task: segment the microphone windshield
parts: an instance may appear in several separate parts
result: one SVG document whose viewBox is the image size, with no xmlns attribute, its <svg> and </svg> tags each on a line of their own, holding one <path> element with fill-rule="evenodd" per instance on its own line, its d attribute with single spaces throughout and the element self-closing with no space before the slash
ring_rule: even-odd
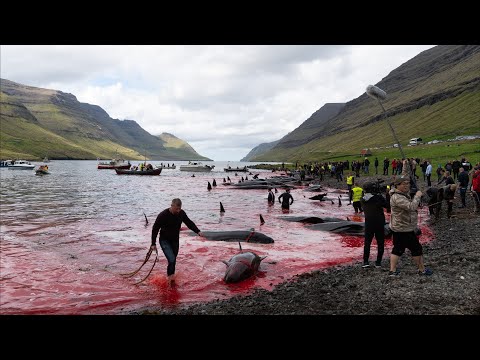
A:
<svg viewBox="0 0 480 360">
<path fill-rule="evenodd" d="M 368 85 L 366 89 L 366 91 L 367 95 L 375 99 L 384 100 L 385 100 L 387 96 L 386 92 L 381 89 L 377 87 L 372 85 Z"/>
</svg>

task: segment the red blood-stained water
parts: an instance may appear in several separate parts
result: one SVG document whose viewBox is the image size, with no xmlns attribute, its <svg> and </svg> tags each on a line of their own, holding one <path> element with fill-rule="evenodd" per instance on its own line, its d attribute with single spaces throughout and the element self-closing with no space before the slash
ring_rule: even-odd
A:
<svg viewBox="0 0 480 360">
<path fill-rule="evenodd" d="M 246 173 L 224 173 L 226 163 L 216 162 L 212 173 L 190 173 L 177 170 L 164 170 L 160 176 L 120 176 L 109 170 L 97 170 L 95 161 L 55 161 L 50 164 L 51 175 L 39 177 L 28 171 L 1 170 L 1 209 L 0 314 L 116 314 L 149 309 L 172 307 L 248 294 L 255 288 L 269 289 L 300 274 L 335 265 L 361 261 L 363 252 L 363 236 L 346 236 L 311 230 L 303 224 L 279 219 L 283 216 L 278 199 L 274 206 L 267 205 L 267 190 L 239 190 L 223 185 L 223 178 L 230 177 L 235 184 Z M 138 286 L 133 284 L 146 276 L 154 262 L 155 254 L 136 276 L 127 279 L 120 274 L 133 272 L 141 265 L 150 246 L 152 224 L 159 212 L 168 207 L 173 197 L 182 198 L 184 210 L 201 230 L 248 230 L 252 228 L 273 238 L 274 244 L 242 243 L 243 250 L 265 256 L 256 275 L 237 284 L 225 284 L 223 280 L 226 266 L 221 260 L 228 260 L 239 251 L 238 243 L 204 240 L 182 225 L 175 286 L 168 286 L 166 276 L 166 260 L 158 245 L 159 257 L 151 276 Z M 298 188 L 291 191 L 294 200 L 289 215 L 348 218 L 353 221 L 364 221 L 363 215 L 355 215 L 344 192 L 327 194 L 333 198 L 342 197 L 342 204 L 309 200 L 315 193 Z M 425 223 L 427 211 L 423 207 L 419 216 L 422 232 L 421 243 L 432 240 L 432 233 Z M 215 179 L 218 185 L 208 192 L 206 185 Z M 391 240 L 386 240 L 385 258 L 390 254 Z M 253 170 L 263 178 L 277 174 Z M 376 241 L 372 243 L 371 259 L 376 256 Z M 220 201 L 227 212 L 220 214 Z M 266 221 L 260 226 L 260 213 Z M 150 222 L 146 226 L 144 212 Z M 249 163 L 237 163 L 241 167 Z"/>
</svg>

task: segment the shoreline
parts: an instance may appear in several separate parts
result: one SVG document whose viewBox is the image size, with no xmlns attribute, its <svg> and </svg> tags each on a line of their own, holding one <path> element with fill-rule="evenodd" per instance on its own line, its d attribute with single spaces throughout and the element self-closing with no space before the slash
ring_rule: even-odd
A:
<svg viewBox="0 0 480 360">
<path fill-rule="evenodd" d="M 433 275 L 427 277 L 418 275 L 410 253 L 406 251 L 399 261 L 400 276 L 392 278 L 388 276 L 389 258 L 386 251 L 380 269 L 374 268 L 363 269 L 361 261 L 352 264 L 340 265 L 330 268 L 302 274 L 275 287 L 272 291 L 257 289 L 250 294 L 206 303 L 187 305 L 172 309 L 145 309 L 135 313 L 164 315 L 169 314 L 190 315 L 394 315 L 406 314 L 411 315 L 480 315 L 480 245 L 478 238 L 480 231 L 480 213 L 473 213 L 473 199 L 467 195 L 467 208 L 459 209 L 460 197 L 457 193 L 454 204 L 454 217 L 447 219 L 446 214 L 446 205 L 442 206 L 440 218 L 437 222 L 428 221 L 436 239 L 422 245 L 425 265 L 433 270 Z M 345 190 L 346 186 L 345 179 L 341 184 L 331 177 L 320 183 L 325 186 Z M 359 182 L 380 178 L 391 179 L 391 176 L 375 175 L 356 178 Z M 418 188 L 424 193 L 425 183 L 419 179 Z M 376 250 L 372 248 L 372 255 L 376 255 Z"/>
</svg>

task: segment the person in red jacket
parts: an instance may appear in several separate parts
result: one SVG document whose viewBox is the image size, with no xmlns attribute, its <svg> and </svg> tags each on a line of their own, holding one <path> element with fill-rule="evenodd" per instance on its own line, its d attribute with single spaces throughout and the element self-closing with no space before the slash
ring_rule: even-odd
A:
<svg viewBox="0 0 480 360">
<path fill-rule="evenodd" d="M 475 212 L 480 212 L 480 165 L 477 165 L 474 169 L 474 171 L 472 175 L 472 184 L 471 189 L 475 204 Z"/>
</svg>

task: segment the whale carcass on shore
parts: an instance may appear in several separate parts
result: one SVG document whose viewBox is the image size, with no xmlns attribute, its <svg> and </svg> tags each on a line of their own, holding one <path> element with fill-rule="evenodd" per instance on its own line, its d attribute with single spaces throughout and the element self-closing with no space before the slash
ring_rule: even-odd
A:
<svg viewBox="0 0 480 360">
<path fill-rule="evenodd" d="M 311 224 L 325 223 L 328 222 L 340 222 L 344 220 L 339 218 L 324 217 L 310 216 L 306 215 L 308 216 L 280 216 L 277 218 L 287 221 L 295 222 L 299 222 Z"/>
<path fill-rule="evenodd" d="M 234 283 L 239 282 L 250 277 L 255 274 L 258 270 L 260 263 L 266 256 L 260 257 L 253 252 L 243 252 L 243 251 L 239 242 L 240 249 L 240 253 L 236 254 L 228 261 L 223 261 L 227 267 L 224 277 L 224 281 L 227 283 Z"/>
<path fill-rule="evenodd" d="M 313 230 L 327 231 L 335 233 L 339 233 L 349 235 L 360 235 L 364 234 L 365 223 L 361 222 L 345 221 L 338 222 L 332 222 L 320 223 L 306 226 Z"/>
<path fill-rule="evenodd" d="M 226 241 L 231 242 L 236 241 L 243 242 L 260 243 L 265 244 L 274 243 L 274 240 L 270 237 L 260 232 L 253 231 L 249 230 L 234 230 L 232 231 L 202 231 L 202 233 L 207 240 L 218 241 Z M 195 235 L 195 233 L 191 232 L 191 235 Z"/>
</svg>

